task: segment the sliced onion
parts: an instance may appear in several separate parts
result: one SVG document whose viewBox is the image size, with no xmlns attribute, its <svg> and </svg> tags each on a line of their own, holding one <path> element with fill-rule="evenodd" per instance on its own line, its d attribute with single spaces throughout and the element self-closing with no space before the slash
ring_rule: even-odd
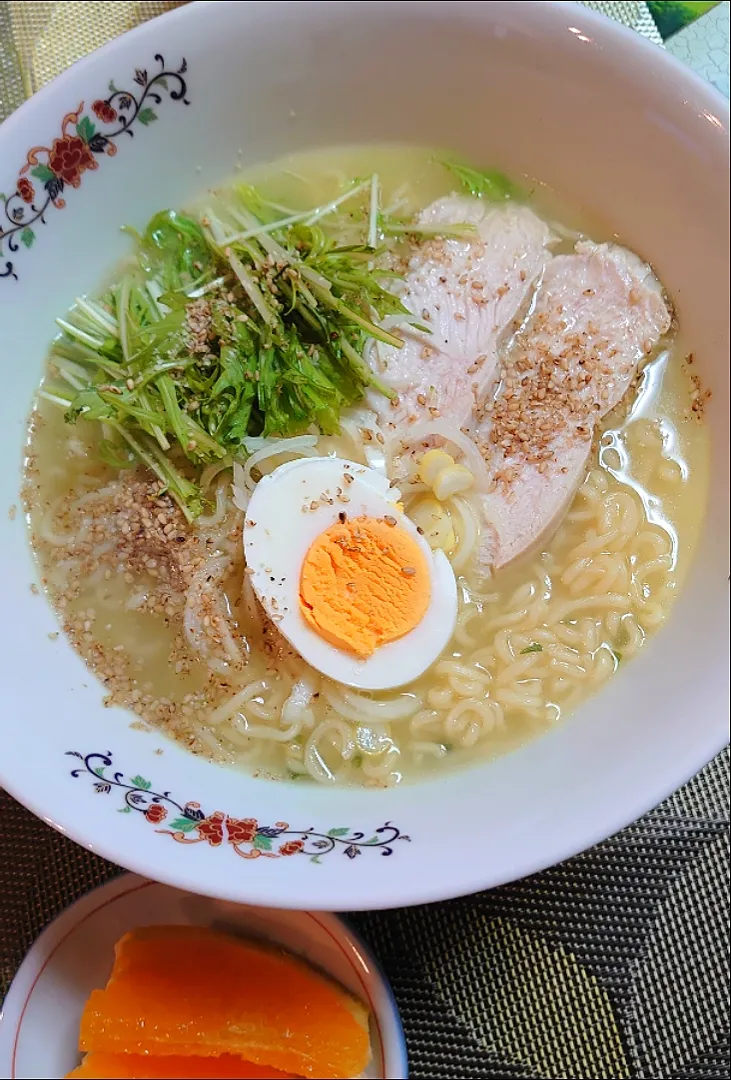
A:
<svg viewBox="0 0 731 1080">
<path fill-rule="evenodd" d="M 451 559 L 453 569 L 456 573 L 463 570 L 470 558 L 474 553 L 479 540 L 479 521 L 477 515 L 468 500 L 455 496 L 450 500 L 458 513 L 462 524 L 460 539 L 458 546 Z"/>
<path fill-rule="evenodd" d="M 231 467 L 231 459 L 227 458 L 211 464 L 204 469 L 201 475 L 200 484 L 201 489 L 205 491 L 216 477 L 223 471 Z"/>
<path fill-rule="evenodd" d="M 392 434 L 387 442 L 387 451 L 389 459 L 389 476 L 394 458 L 399 456 L 397 448 L 399 444 L 404 448 L 434 436 L 441 438 L 450 443 L 459 451 L 464 459 L 464 463 L 474 475 L 477 489 L 481 491 L 488 491 L 490 486 L 490 476 L 486 464 L 473 440 L 454 425 L 445 420 L 436 419 L 416 424 L 406 430 Z"/>
<path fill-rule="evenodd" d="M 228 510 L 226 484 L 219 483 L 216 489 L 216 506 L 213 513 L 209 515 L 199 517 L 196 522 L 197 527 L 204 528 L 212 528 L 221 524 L 226 516 Z"/>
<path fill-rule="evenodd" d="M 250 495 L 246 488 L 246 475 L 243 466 L 238 462 L 234 462 L 233 469 L 233 473 L 232 496 L 234 504 L 239 510 L 246 512 L 248 505 Z"/>
<path fill-rule="evenodd" d="M 253 451 L 243 464 L 243 488 L 251 494 L 257 484 L 252 475 L 252 470 L 268 458 L 286 454 L 292 454 L 296 456 L 317 456 L 316 446 L 318 437 L 314 435 L 303 435 L 290 438 L 249 439 L 245 440 L 246 450 Z M 239 482 L 235 480 L 236 486 L 242 486 Z"/>
<path fill-rule="evenodd" d="M 368 410 L 355 411 L 349 409 L 349 413 L 340 419 L 340 425 L 342 429 L 349 437 L 355 446 L 362 454 L 365 464 L 384 476 L 388 476 L 387 465 L 387 458 L 385 450 L 385 437 L 383 443 L 378 442 L 377 436 L 382 433 L 375 413 Z M 370 431 L 375 438 L 367 439 L 362 434 L 363 429 Z"/>
</svg>

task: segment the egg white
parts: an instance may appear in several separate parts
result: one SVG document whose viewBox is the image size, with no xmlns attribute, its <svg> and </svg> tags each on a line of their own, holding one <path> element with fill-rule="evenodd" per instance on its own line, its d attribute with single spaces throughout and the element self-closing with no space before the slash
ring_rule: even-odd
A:
<svg viewBox="0 0 731 1080">
<path fill-rule="evenodd" d="M 437 659 L 453 635 L 457 613 L 457 591 L 454 573 L 443 551 L 433 552 L 415 526 L 398 507 L 399 493 L 382 474 L 361 465 L 338 458 L 305 458 L 284 464 L 259 481 L 248 504 L 243 539 L 248 573 L 255 592 L 266 613 L 299 654 L 315 669 L 340 683 L 359 689 L 386 690 L 413 681 Z M 418 625 L 403 637 L 376 649 L 372 656 L 363 660 L 326 642 L 305 620 L 300 610 L 299 593 L 302 564 L 311 545 L 324 530 L 337 523 L 343 510 L 349 519 L 364 515 L 378 519 L 390 514 L 421 548 L 429 570 L 431 591 L 429 607 Z M 343 478 L 346 472 L 354 478 L 348 485 Z"/>
</svg>

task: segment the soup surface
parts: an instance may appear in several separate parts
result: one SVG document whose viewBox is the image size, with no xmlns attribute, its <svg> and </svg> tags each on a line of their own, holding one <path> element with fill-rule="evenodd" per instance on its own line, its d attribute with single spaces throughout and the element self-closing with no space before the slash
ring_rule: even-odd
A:
<svg viewBox="0 0 731 1080">
<path fill-rule="evenodd" d="M 236 177 L 230 187 L 207 195 L 189 215 L 159 215 L 97 298 L 81 298 L 60 326 L 30 425 L 25 489 L 31 536 L 49 598 L 74 646 L 106 685 L 108 704 L 129 707 L 141 723 L 170 734 L 199 753 L 269 777 L 384 786 L 503 753 L 549 729 L 634 657 L 667 617 L 698 540 L 707 489 L 708 439 L 702 420 L 703 397 L 671 309 L 650 269 L 602 228 L 541 189 L 521 191 L 500 176 L 446 163 L 431 151 L 371 147 L 296 156 Z M 302 498 L 292 498 L 294 476 L 302 476 Z M 323 466 L 336 478 L 317 488 Z"/>
</svg>

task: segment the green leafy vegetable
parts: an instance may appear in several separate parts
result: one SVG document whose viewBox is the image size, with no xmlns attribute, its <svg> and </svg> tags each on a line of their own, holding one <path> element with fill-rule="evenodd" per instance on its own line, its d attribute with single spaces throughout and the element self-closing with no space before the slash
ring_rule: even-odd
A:
<svg viewBox="0 0 731 1080">
<path fill-rule="evenodd" d="M 164 292 L 174 291 L 196 286 L 213 276 L 214 259 L 199 223 L 192 219 L 171 210 L 157 213 L 151 220 L 139 241 L 138 260 L 150 277 L 156 281 Z"/>
<path fill-rule="evenodd" d="M 503 174 L 496 170 L 484 171 L 477 170 L 458 162 L 445 160 L 441 163 L 458 179 L 465 190 L 476 197 L 483 198 L 489 201 L 504 201 L 510 199 L 523 198 L 523 191 Z"/>
<path fill-rule="evenodd" d="M 539 653 L 543 651 L 542 645 L 538 643 L 533 643 L 521 651 L 521 655 L 529 654 L 534 653 Z"/>
<path fill-rule="evenodd" d="M 297 214 L 271 203 L 252 187 L 242 184 L 197 218 L 171 211 L 157 213 L 136 240 L 135 259 L 100 299 L 82 298 L 59 324 L 62 334 L 55 344 L 52 359 L 63 386 L 45 385 L 44 397 L 64 408 L 70 423 L 80 418 L 107 426 L 99 451 L 105 463 L 120 469 L 142 461 L 192 520 L 204 509 L 198 478 L 206 467 L 246 454 L 245 441 L 254 436 L 294 436 L 315 427 L 325 434 L 338 434 L 341 411 L 361 400 L 369 385 L 391 398 L 396 395 L 373 372 L 363 356 L 369 338 L 400 348 L 403 339 L 378 324 L 387 315 L 410 317 L 400 300 L 382 286 L 377 250 L 367 243 L 345 245 L 339 241 L 339 207 L 373 192 L 375 181 L 352 183 L 341 196 L 325 206 Z"/>
</svg>

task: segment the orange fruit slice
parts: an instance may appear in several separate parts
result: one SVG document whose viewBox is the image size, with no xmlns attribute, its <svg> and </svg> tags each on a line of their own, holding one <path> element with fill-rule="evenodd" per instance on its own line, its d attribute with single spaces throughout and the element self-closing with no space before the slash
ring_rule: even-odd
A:
<svg viewBox="0 0 731 1080">
<path fill-rule="evenodd" d="M 290 1074 L 244 1061 L 240 1058 L 226 1054 L 215 1057 L 179 1057 L 174 1055 L 158 1056 L 134 1054 L 117 1054 L 94 1053 L 87 1054 L 79 1066 L 67 1076 L 67 1080 L 182 1080 L 207 1080 L 211 1078 L 229 1078 L 233 1080 L 293 1080 Z"/>
<path fill-rule="evenodd" d="M 368 1014 L 363 1005 L 339 986 L 301 960 L 276 948 L 200 927 L 174 926 L 141 928 L 126 935 L 117 943 L 114 969 L 106 989 L 93 991 L 82 1016 L 79 1048 L 87 1053 L 198 1056 L 235 1055 L 255 1064 L 321 1080 L 359 1076 L 370 1061 Z"/>
</svg>

